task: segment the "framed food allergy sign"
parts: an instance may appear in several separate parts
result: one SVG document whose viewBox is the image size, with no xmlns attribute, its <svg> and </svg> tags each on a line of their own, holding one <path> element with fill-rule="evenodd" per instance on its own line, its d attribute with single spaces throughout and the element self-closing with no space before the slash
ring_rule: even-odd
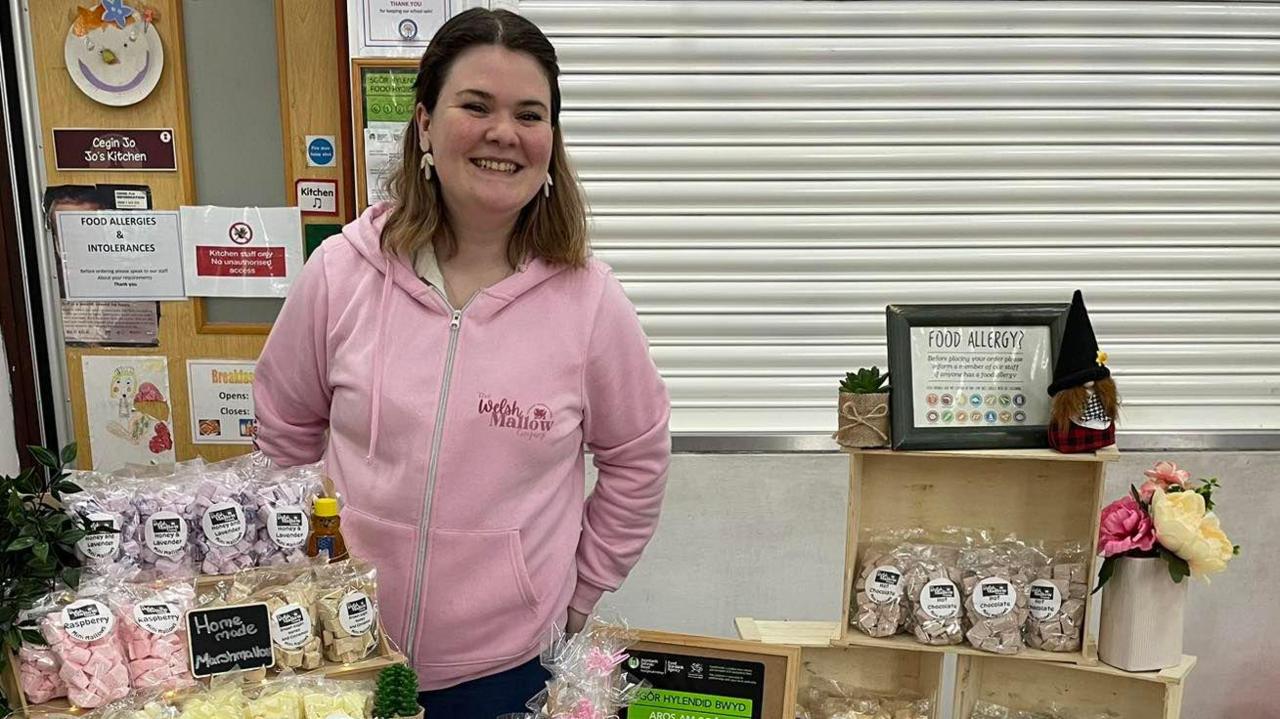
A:
<svg viewBox="0 0 1280 719">
<path fill-rule="evenodd" d="M 971 449 L 1048 447 L 1047 430 L 1050 414 L 1049 387 L 1069 304 L 953 305 L 888 305 L 886 312 L 889 365 L 892 379 L 891 408 L 893 449 Z"/>
</svg>

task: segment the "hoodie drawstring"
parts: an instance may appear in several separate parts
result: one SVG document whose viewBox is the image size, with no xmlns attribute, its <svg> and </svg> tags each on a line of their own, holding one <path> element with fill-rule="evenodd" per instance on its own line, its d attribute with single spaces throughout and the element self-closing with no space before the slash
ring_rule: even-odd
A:
<svg viewBox="0 0 1280 719">
<path fill-rule="evenodd" d="M 374 372 L 371 403 L 371 410 L 369 430 L 369 451 L 365 458 L 368 463 L 376 453 L 379 431 L 380 409 L 384 371 L 384 344 L 389 313 L 388 305 L 393 287 L 392 267 L 390 259 L 384 259 L 384 281 L 378 311 L 378 323 L 372 360 Z"/>
</svg>

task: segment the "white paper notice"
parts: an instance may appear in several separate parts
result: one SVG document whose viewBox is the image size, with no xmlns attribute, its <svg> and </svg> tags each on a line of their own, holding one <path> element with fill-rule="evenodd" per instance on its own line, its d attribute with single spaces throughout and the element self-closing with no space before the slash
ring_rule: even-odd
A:
<svg viewBox="0 0 1280 719">
<path fill-rule="evenodd" d="M 197 444 L 219 443 L 234 444 L 251 444 L 257 432 L 252 393 L 255 363 L 251 361 L 188 360 L 187 364 L 192 432 L 192 441 Z"/>
<path fill-rule="evenodd" d="M 62 211 L 55 214 L 63 255 L 62 259 L 66 284 L 66 300 L 179 300 L 185 298 L 178 213 L 170 211 L 110 211 L 76 212 Z"/>
<path fill-rule="evenodd" d="M 404 132 L 404 125 L 379 124 L 364 129 L 365 151 L 365 174 L 364 181 L 369 205 L 388 199 L 384 186 L 385 177 L 400 160 L 401 152 L 401 138 Z"/>
<path fill-rule="evenodd" d="M 156 302 L 116 302 L 62 301 L 62 319 L 64 340 L 70 345 L 101 345 L 156 346 L 158 342 L 158 313 Z"/>
<path fill-rule="evenodd" d="M 1051 349 L 1049 328 L 1045 326 L 957 326 L 953 327 L 912 327 L 910 337 L 912 360 L 911 394 L 915 427 L 994 427 L 1045 426 L 1049 421 L 1050 398 L 1046 391 L 1051 379 Z"/>
<path fill-rule="evenodd" d="M 82 357 L 85 397 L 94 470 L 108 472 L 123 468 L 127 464 L 151 465 L 174 463 L 174 456 L 166 357 L 162 356 L 89 355 Z"/>
<path fill-rule="evenodd" d="M 181 208 L 182 235 L 184 248 L 186 285 L 189 296 L 216 297 L 284 297 L 303 264 L 303 247 L 300 210 L 296 207 L 276 208 L 232 208 L 200 206 Z"/>
<path fill-rule="evenodd" d="M 351 37 L 359 37 L 358 47 L 353 48 L 356 57 L 419 57 L 436 31 L 450 15 L 451 3 L 447 0 L 359 0 L 356 11 L 351 19 Z"/>
</svg>

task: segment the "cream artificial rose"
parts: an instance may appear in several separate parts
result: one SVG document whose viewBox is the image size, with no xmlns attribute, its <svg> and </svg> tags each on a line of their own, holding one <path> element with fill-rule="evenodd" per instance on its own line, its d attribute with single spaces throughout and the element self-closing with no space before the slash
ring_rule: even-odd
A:
<svg viewBox="0 0 1280 719">
<path fill-rule="evenodd" d="M 1157 539 L 1162 546 L 1187 562 L 1192 576 L 1207 579 L 1208 575 L 1221 572 L 1233 555 L 1233 546 L 1221 528 L 1217 517 L 1211 513 L 1206 514 L 1204 499 L 1201 495 L 1191 491 L 1168 493 L 1157 489 L 1153 495 L 1151 513 L 1155 527 Z"/>
</svg>

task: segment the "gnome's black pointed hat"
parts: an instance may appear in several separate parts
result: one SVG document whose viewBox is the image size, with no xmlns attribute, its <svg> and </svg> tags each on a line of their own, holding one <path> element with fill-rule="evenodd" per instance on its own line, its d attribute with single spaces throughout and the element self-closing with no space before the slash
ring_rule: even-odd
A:
<svg viewBox="0 0 1280 719">
<path fill-rule="evenodd" d="M 1089 381 L 1096 381 L 1110 376 L 1110 369 L 1105 365 L 1106 355 L 1100 352 L 1080 291 L 1075 290 L 1069 310 L 1054 371 L 1054 379 L 1047 391 L 1052 396 L 1063 390 L 1079 386 Z"/>
</svg>

